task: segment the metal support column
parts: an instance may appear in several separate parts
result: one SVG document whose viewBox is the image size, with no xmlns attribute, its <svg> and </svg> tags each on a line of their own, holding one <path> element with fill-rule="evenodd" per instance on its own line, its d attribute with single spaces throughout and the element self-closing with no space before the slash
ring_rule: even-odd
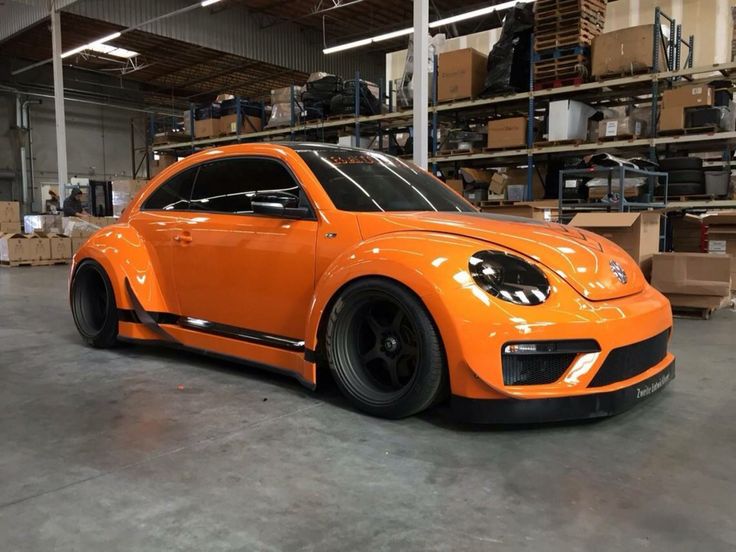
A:
<svg viewBox="0 0 736 552">
<path fill-rule="evenodd" d="M 431 100 L 433 108 L 432 121 L 432 157 L 436 157 L 438 149 L 438 120 L 437 103 L 438 81 L 437 77 L 438 71 L 438 56 L 434 54 L 433 59 L 432 88 L 432 96 Z M 432 165 L 432 172 L 436 177 L 438 173 L 438 167 L 436 161 Z"/>
<path fill-rule="evenodd" d="M 535 112 L 534 93 L 534 34 L 532 33 L 530 37 L 530 62 L 529 85 L 529 89 L 527 131 L 527 146 L 528 150 L 527 159 L 527 187 L 525 195 L 526 200 L 530 201 L 534 199 L 533 194 L 534 170 L 534 159 L 532 151 L 534 144 L 534 118 Z"/>
<path fill-rule="evenodd" d="M 60 13 L 56 8 L 56 3 L 52 1 L 50 15 L 52 31 L 52 53 L 56 134 L 57 156 L 57 168 L 59 195 L 62 201 L 66 198 L 65 188 L 68 181 L 67 146 L 65 119 L 64 92 L 63 69 L 61 56 L 62 50 Z"/>
<path fill-rule="evenodd" d="M 354 147 L 361 147 L 360 142 L 360 124 L 359 120 L 360 114 L 360 72 L 356 70 L 355 77 L 354 100 L 354 113 L 355 117 L 354 138 L 355 142 Z"/>
<path fill-rule="evenodd" d="M 413 46 L 414 62 L 412 82 L 413 88 L 413 162 L 423 169 L 427 169 L 428 159 L 428 48 L 429 0 L 413 0 L 414 26 Z"/>
</svg>

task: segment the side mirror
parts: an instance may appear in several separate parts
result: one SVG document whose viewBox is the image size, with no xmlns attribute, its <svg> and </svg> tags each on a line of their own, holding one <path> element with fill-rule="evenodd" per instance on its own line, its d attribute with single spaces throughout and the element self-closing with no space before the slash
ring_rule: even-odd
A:
<svg viewBox="0 0 736 552">
<path fill-rule="evenodd" d="M 295 207 L 293 208 L 285 207 L 282 203 L 270 201 L 262 201 L 252 200 L 251 205 L 254 213 L 284 218 L 302 219 L 308 217 L 310 213 L 308 208 L 304 207 Z"/>
<path fill-rule="evenodd" d="M 278 202 L 266 201 L 255 201 L 255 200 L 250 203 L 255 214 L 261 214 L 274 216 L 283 217 L 285 213 L 285 208 L 283 204 Z"/>
</svg>

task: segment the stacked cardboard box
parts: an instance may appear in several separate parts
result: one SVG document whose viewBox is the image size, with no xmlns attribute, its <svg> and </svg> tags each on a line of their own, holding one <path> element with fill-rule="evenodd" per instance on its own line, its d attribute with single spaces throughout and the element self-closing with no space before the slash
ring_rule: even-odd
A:
<svg viewBox="0 0 736 552">
<path fill-rule="evenodd" d="M 148 182 L 148 180 L 142 179 L 126 179 L 122 180 L 112 180 L 112 193 L 113 215 L 120 216 L 122 212 L 136 195 Z"/>
<path fill-rule="evenodd" d="M 730 268 L 732 289 L 736 289 L 736 213 L 727 211 L 709 213 L 703 217 L 703 223 L 707 226 L 708 254 L 723 255 L 730 256 L 731 260 L 731 266 Z"/>
<path fill-rule="evenodd" d="M 731 274 L 731 260 L 729 255 L 713 255 L 705 253 L 660 253 L 653 256 L 652 275 L 652 285 L 666 296 L 674 308 L 694 308 L 710 310 L 717 309 L 730 301 Z"/>
<path fill-rule="evenodd" d="M 21 231 L 20 214 L 20 206 L 18 202 L 10 202 L 4 201 L 0 203 L 0 233 L 16 233 Z"/>
<path fill-rule="evenodd" d="M 630 255 L 638 264 L 647 278 L 651 273 L 652 259 L 659 249 L 659 238 L 660 214 L 656 212 L 646 211 L 645 212 L 613 213 L 577 213 L 569 224 L 573 226 L 583 228 L 599 234 L 615 243 Z"/>
<path fill-rule="evenodd" d="M 706 228 L 701 217 L 696 215 L 688 214 L 682 216 L 668 216 L 668 223 L 672 230 L 672 250 L 676 252 L 704 252 L 704 245 L 706 237 Z"/>
<path fill-rule="evenodd" d="M 33 234 L 11 233 L 0 235 L 0 262 L 11 266 L 19 264 L 43 265 L 61 261 L 68 261 L 71 257 L 71 239 L 65 235 L 50 233 L 38 232 Z"/>
<path fill-rule="evenodd" d="M 527 143 L 527 117 L 512 117 L 514 118 L 497 119 L 488 121 L 487 126 L 487 147 L 490 149 L 525 148 Z"/>
</svg>

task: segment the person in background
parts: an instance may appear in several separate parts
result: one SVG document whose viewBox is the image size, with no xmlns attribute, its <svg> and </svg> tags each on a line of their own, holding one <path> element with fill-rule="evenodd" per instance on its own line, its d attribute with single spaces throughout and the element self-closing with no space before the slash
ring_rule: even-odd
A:
<svg viewBox="0 0 736 552">
<path fill-rule="evenodd" d="M 49 194 L 50 198 L 45 201 L 45 212 L 53 214 L 57 214 L 60 209 L 60 205 L 59 196 L 53 190 L 49 190 Z"/>
<path fill-rule="evenodd" d="M 64 200 L 63 207 L 63 212 L 64 216 L 72 216 L 85 215 L 89 214 L 83 208 L 81 201 L 82 192 L 78 187 L 74 187 L 69 196 Z"/>
</svg>

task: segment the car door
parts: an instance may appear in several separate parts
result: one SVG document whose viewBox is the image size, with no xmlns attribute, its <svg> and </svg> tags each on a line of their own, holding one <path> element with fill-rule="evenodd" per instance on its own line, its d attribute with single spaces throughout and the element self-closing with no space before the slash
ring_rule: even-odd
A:
<svg viewBox="0 0 736 552">
<path fill-rule="evenodd" d="M 191 198 L 190 211 L 181 214 L 181 224 L 174 238 L 173 270 L 181 314 L 194 323 L 234 335 L 266 334 L 275 339 L 283 337 L 296 342 L 303 339 L 306 319 L 314 288 L 315 249 L 318 224 L 304 192 L 292 173 L 284 163 L 274 158 L 245 156 L 211 161 L 200 166 Z M 267 193 L 273 196 L 291 197 L 291 206 L 301 205 L 308 208 L 308 215 L 301 219 L 256 214 L 252 212 L 251 200 L 256 193 Z"/>
<path fill-rule="evenodd" d="M 179 309 L 172 269 L 174 247 L 176 244 L 173 239 L 179 233 L 182 223 L 180 216 L 189 209 L 189 200 L 199 167 L 195 166 L 184 170 L 174 175 L 154 190 L 141 206 L 140 210 L 130 217 L 128 222 L 142 238 L 144 245 L 147 249 L 153 272 L 169 311 L 176 314 Z"/>
</svg>

